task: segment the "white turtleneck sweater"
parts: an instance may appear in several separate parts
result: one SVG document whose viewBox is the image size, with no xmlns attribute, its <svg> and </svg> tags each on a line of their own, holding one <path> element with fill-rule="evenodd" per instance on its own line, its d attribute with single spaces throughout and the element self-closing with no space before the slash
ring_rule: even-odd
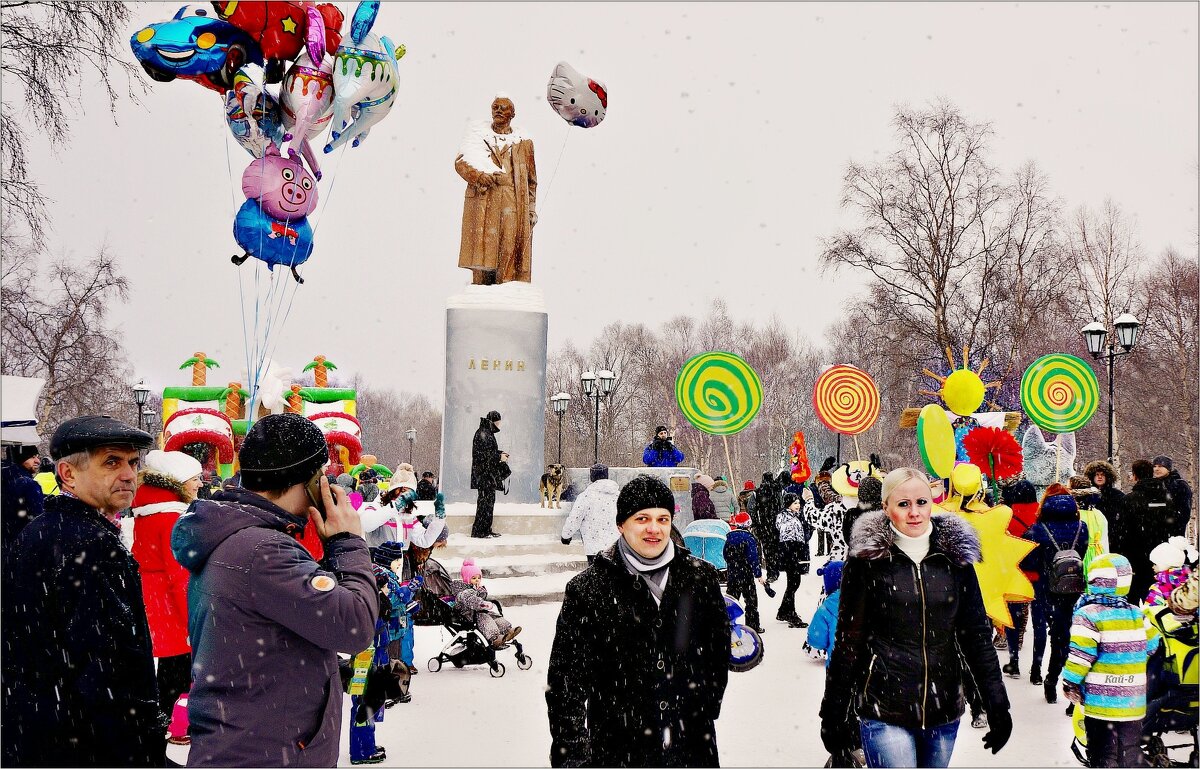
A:
<svg viewBox="0 0 1200 769">
<path fill-rule="evenodd" d="M 895 537 L 895 542 L 898 548 L 908 556 L 913 562 L 919 564 L 929 552 L 932 527 L 931 521 L 923 534 L 913 537 L 907 535 L 897 529 L 894 525 L 889 525 Z"/>
</svg>

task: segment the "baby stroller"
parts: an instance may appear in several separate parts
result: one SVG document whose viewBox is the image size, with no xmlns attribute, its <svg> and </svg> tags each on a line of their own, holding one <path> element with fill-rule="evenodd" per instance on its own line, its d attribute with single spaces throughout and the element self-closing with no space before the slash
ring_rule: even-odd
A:
<svg viewBox="0 0 1200 769">
<path fill-rule="evenodd" d="M 723 579 L 727 566 L 724 556 L 724 546 L 731 529 L 729 525 L 723 521 L 715 519 L 694 521 L 686 526 L 682 534 L 686 546 L 693 555 L 713 565 L 718 571 Z"/>
<path fill-rule="evenodd" d="M 445 608 L 438 611 L 443 621 L 438 623 L 454 635 L 436 656 L 429 659 L 427 668 L 431 672 L 438 672 L 447 661 L 458 669 L 468 665 L 488 664 L 490 677 L 499 678 L 505 674 L 505 666 L 496 659 L 496 652 L 511 647 L 515 648 L 516 667 L 526 671 L 533 665 L 533 658 L 524 653 L 522 645 L 515 639 L 499 647 L 493 647 L 473 623 L 466 622 L 454 611 L 452 601 L 444 598 L 437 601 Z M 503 608 L 495 598 L 488 599 L 498 607 L 503 615 Z"/>
</svg>

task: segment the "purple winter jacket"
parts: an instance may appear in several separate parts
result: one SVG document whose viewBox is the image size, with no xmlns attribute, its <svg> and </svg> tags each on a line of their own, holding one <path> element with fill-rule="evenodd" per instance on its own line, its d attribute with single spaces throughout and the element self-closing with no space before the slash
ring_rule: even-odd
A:
<svg viewBox="0 0 1200 769">
<path fill-rule="evenodd" d="M 325 542 L 325 558 L 319 565 L 295 538 L 306 522 L 257 494 L 237 488 L 197 502 L 174 526 L 171 545 L 177 561 L 191 572 L 188 595 L 193 684 L 189 700 L 191 745 L 187 766 L 335 766 L 338 758 L 343 696 L 336 652 L 355 654 L 371 645 L 378 611 L 377 593 L 367 546 L 360 536 L 344 535 Z"/>
</svg>

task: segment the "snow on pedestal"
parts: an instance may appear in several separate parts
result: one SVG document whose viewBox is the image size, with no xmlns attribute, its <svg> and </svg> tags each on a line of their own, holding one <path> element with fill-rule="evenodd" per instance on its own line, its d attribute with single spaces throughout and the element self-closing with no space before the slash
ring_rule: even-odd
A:
<svg viewBox="0 0 1200 769">
<path fill-rule="evenodd" d="M 441 486 L 449 502 L 475 501 L 476 493 L 470 489 L 471 442 L 483 416 L 494 409 L 502 415 L 501 431 L 496 435 L 500 449 L 509 452 L 512 471 L 507 502 L 537 502 L 540 477 L 544 470 L 544 408 L 548 321 L 542 291 L 528 283 L 514 282 L 491 286 L 469 285 L 463 293 L 448 298 L 446 320 L 446 369 L 441 468 Z"/>
</svg>

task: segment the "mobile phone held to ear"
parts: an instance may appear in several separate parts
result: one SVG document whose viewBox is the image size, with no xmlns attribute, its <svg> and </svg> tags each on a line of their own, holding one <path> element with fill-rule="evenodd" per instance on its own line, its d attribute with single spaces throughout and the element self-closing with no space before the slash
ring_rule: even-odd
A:
<svg viewBox="0 0 1200 769">
<path fill-rule="evenodd" d="M 307 482 L 305 487 L 307 495 L 312 506 L 316 508 L 324 520 L 327 517 L 322 497 L 320 486 L 320 481 L 323 475 L 319 472 Z"/>
</svg>

